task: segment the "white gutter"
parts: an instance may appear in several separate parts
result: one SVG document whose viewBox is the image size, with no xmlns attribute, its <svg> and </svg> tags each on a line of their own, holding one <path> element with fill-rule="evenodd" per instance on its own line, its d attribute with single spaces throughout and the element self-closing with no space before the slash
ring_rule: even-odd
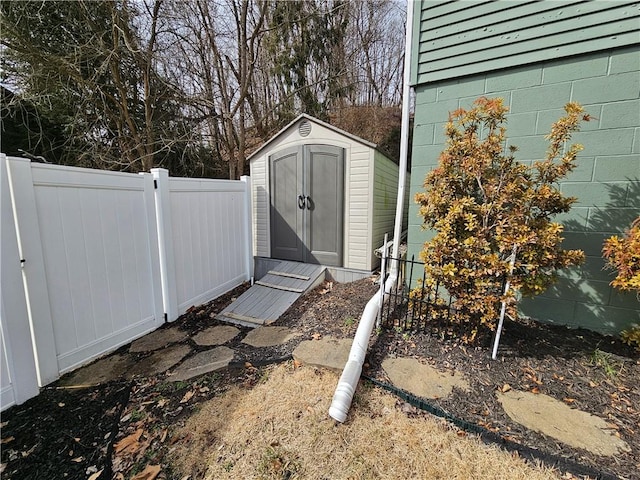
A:
<svg viewBox="0 0 640 480">
<path fill-rule="evenodd" d="M 403 79 L 401 137 L 398 187 L 392 256 L 392 260 L 390 274 L 384 285 L 384 297 L 378 293 L 373 296 L 364 309 L 358 328 L 355 335 L 348 359 L 336 389 L 329 412 L 330 416 L 338 422 L 345 422 L 362 369 L 369 341 L 378 312 L 385 298 L 389 293 L 396 282 L 398 277 L 399 250 L 404 206 L 409 132 L 411 45 L 413 25 L 413 0 L 407 0 L 407 11 L 405 41 L 405 51 Z M 383 271 L 381 279 L 385 276 Z"/>
</svg>

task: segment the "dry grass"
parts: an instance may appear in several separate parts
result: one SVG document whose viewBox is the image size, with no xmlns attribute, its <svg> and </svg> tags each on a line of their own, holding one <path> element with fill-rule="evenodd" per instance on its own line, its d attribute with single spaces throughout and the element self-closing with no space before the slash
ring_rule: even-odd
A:
<svg viewBox="0 0 640 480">
<path fill-rule="evenodd" d="M 212 399 L 190 418 L 180 433 L 189 439 L 179 444 L 171 461 L 184 474 L 190 474 L 191 478 L 222 479 L 428 479 L 524 479 L 529 480 L 558 478 L 551 469 L 531 465 L 495 447 L 485 445 L 473 437 L 463 436 L 440 420 L 422 415 L 410 417 L 397 408 L 395 397 L 376 388 L 360 384 L 346 424 L 336 424 L 327 414 L 338 377 L 335 373 L 310 367 L 295 368 L 291 362 L 266 369 L 265 380 L 251 390 L 235 387 L 221 397 Z"/>
</svg>

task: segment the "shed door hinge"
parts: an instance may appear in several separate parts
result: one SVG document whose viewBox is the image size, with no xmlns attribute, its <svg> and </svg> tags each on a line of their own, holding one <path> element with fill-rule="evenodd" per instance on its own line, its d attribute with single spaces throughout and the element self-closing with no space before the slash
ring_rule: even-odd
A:
<svg viewBox="0 0 640 480">
<path fill-rule="evenodd" d="M 156 179 L 154 179 L 154 189 L 158 189 L 158 184 Z"/>
</svg>

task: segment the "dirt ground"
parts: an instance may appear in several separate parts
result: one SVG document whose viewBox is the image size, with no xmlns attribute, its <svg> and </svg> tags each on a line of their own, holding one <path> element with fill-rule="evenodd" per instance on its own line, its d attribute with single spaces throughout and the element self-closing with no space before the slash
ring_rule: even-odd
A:
<svg viewBox="0 0 640 480">
<path fill-rule="evenodd" d="M 383 330 L 373 337 L 363 374 L 372 381 L 389 382 L 380 366 L 386 356 L 411 356 L 439 368 L 454 369 L 464 374 L 472 385 L 470 391 L 455 390 L 451 398 L 429 402 L 432 408 L 484 433 L 483 439 L 568 470 L 567 478 L 587 478 L 580 475 L 591 473 L 590 477 L 640 479 L 640 359 L 632 350 L 614 339 L 583 330 L 574 330 L 531 322 L 508 322 L 504 331 L 498 361 L 490 360 L 489 337 L 482 338 L 480 345 L 471 347 L 425 334 Z M 183 474 L 171 464 L 171 455 L 185 439 L 178 432 L 204 401 L 220 395 L 235 385 L 250 389 L 260 383 L 267 364 L 287 359 L 299 341 L 323 336 L 352 337 L 362 310 L 377 288 L 369 278 L 352 284 L 325 284 L 300 299 L 277 323 L 297 330 L 302 335 L 282 346 L 256 349 L 233 340 L 227 345 L 237 351 L 233 364 L 225 370 L 202 376 L 190 382 L 166 382 L 163 375 L 118 382 L 87 389 L 64 389 L 55 384 L 45 388 L 39 396 L 2 414 L 1 476 L 4 480 L 35 479 L 184 478 Z M 510 420 L 496 399 L 496 391 L 506 386 L 517 389 L 547 394 L 577 408 L 604 418 L 615 432 L 630 446 L 631 451 L 612 457 L 602 457 L 569 447 L 542 434 L 529 430 Z M 210 314 L 218 312 L 245 289 L 245 285 L 210 303 L 190 310 L 177 321 L 180 328 L 192 335 L 216 323 Z M 150 466 L 161 465 L 161 472 L 149 470 Z M 406 407 L 406 415 L 416 414 L 414 409 Z"/>
</svg>

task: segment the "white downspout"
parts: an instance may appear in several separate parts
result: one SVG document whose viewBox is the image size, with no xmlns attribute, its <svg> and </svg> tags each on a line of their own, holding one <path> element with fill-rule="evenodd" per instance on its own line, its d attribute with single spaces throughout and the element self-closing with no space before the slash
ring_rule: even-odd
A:
<svg viewBox="0 0 640 480">
<path fill-rule="evenodd" d="M 409 131 L 411 47 L 413 20 L 413 0 L 407 0 L 407 11 L 405 39 L 405 53 L 403 79 L 401 138 L 398 186 L 391 267 L 390 274 L 384 285 L 385 298 L 395 284 L 398 276 L 399 250 L 404 207 Z M 338 422 L 345 422 L 362 369 L 370 338 L 377 315 L 384 298 L 377 292 L 366 305 L 353 341 L 348 360 L 337 386 L 329 411 L 329 415 Z M 380 279 L 384 279 L 383 271 Z"/>
</svg>

